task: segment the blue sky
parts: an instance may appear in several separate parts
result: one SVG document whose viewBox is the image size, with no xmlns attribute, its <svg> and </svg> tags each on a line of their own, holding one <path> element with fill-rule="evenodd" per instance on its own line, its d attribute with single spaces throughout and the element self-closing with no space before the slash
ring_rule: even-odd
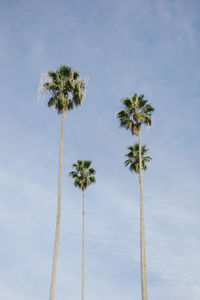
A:
<svg viewBox="0 0 200 300">
<path fill-rule="evenodd" d="M 97 183 L 89 188 L 86 195 L 86 299 L 140 300 L 139 223 L 139 189 L 137 176 L 123 166 L 127 146 L 138 140 L 120 127 L 115 115 L 121 108 L 120 99 L 142 92 L 154 107 L 153 126 L 150 130 L 143 129 L 142 136 L 153 159 L 144 177 L 144 189 L 149 299 L 200 300 L 199 258 L 200 238 L 199 230 L 200 224 L 199 150 L 200 68 L 200 1 L 135 0 L 83 1 L 0 1 L 0 39 L 1 121 L 0 134 L 1 138 L 0 175 L 0 234 L 1 238 L 0 257 L 0 298 L 4 300 L 36 300 L 48 299 L 50 282 L 57 203 L 58 158 L 61 118 L 54 110 L 47 107 L 46 102 L 37 103 L 37 92 L 41 73 L 57 69 L 62 63 L 78 69 L 81 75 L 88 78 L 87 94 L 82 107 L 66 115 L 64 139 L 62 212 L 60 248 L 56 290 L 56 300 L 81 298 L 81 193 L 75 190 L 68 175 L 72 164 L 78 159 L 91 159 L 97 171 Z"/>
</svg>

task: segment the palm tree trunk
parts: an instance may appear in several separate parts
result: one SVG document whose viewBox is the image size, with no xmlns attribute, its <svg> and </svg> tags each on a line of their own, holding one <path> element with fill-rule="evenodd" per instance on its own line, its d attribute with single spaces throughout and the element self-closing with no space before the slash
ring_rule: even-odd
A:
<svg viewBox="0 0 200 300">
<path fill-rule="evenodd" d="M 147 279 L 146 261 L 145 240 L 145 232 L 144 215 L 144 211 L 143 192 L 143 188 L 142 169 L 142 163 L 141 152 L 142 148 L 141 141 L 141 130 L 139 130 L 139 172 L 140 192 L 140 248 L 141 268 L 141 282 L 142 296 L 142 300 L 148 300 L 148 296 Z"/>
<path fill-rule="evenodd" d="M 61 196 L 62 176 L 62 168 L 63 148 L 63 142 L 64 126 L 65 116 L 65 112 L 63 112 L 61 134 L 60 141 L 60 145 L 59 164 L 59 173 L 58 192 L 58 199 L 57 214 L 56 231 L 55 235 L 54 252 L 52 269 L 52 273 L 50 291 L 50 295 L 49 300 L 54 300 L 55 296 L 56 275 L 57 266 L 58 254 L 59 243 L 60 229 L 61 206 Z"/>
<path fill-rule="evenodd" d="M 84 291 L 85 285 L 84 287 L 85 283 L 85 192 L 83 189 L 83 203 L 82 220 L 82 300 L 84 300 Z"/>
</svg>

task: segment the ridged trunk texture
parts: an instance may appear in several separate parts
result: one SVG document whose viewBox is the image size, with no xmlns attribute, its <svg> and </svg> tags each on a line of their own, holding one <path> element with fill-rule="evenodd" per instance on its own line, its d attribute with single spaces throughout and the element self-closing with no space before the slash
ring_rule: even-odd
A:
<svg viewBox="0 0 200 300">
<path fill-rule="evenodd" d="M 52 273 L 50 291 L 50 295 L 49 300 L 54 300 L 55 296 L 56 275 L 58 256 L 59 241 L 60 231 L 60 227 L 61 207 L 61 197 L 62 177 L 62 169 L 63 149 L 63 142 L 64 126 L 65 116 L 65 112 L 63 112 L 62 121 L 61 133 L 60 142 L 59 164 L 59 172 L 58 191 L 58 201 L 57 212 L 56 231 L 55 235 L 54 252 L 52 269 Z"/>
<path fill-rule="evenodd" d="M 142 296 L 142 300 L 148 300 L 148 296 L 147 277 L 146 259 L 145 240 L 145 232 L 144 215 L 144 211 L 143 192 L 143 188 L 142 169 L 142 163 L 141 152 L 142 148 L 141 141 L 141 129 L 139 132 L 139 172 L 140 192 L 140 248 L 141 268 L 141 282 Z"/>
<path fill-rule="evenodd" d="M 85 285 L 85 192 L 83 189 L 83 202 L 82 219 L 82 298 L 80 299 L 84 300 L 84 295 L 85 297 L 84 293 Z"/>
</svg>

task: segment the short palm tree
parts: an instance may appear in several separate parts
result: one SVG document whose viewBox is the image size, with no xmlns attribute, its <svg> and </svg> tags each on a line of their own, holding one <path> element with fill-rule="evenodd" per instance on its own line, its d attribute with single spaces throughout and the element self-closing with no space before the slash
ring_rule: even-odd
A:
<svg viewBox="0 0 200 300">
<path fill-rule="evenodd" d="M 60 143 L 59 166 L 58 196 L 57 216 L 56 229 L 54 248 L 53 264 L 52 269 L 52 274 L 50 290 L 50 295 L 49 299 L 54 300 L 55 296 L 56 273 L 58 256 L 59 239 L 60 231 L 61 202 L 61 194 L 62 172 L 63 143 L 64 124 L 66 112 L 72 110 L 76 106 L 82 105 L 83 98 L 85 87 L 85 80 L 82 79 L 79 74 L 76 70 L 62 64 L 55 72 L 49 71 L 45 83 L 40 86 L 40 90 L 43 92 L 46 92 L 49 97 L 48 106 L 50 107 L 54 107 L 58 113 L 62 115 L 62 121 Z"/>
<path fill-rule="evenodd" d="M 128 148 L 129 152 L 125 155 L 129 158 L 124 162 L 125 167 L 129 166 L 129 170 L 138 174 L 139 176 L 140 170 L 140 166 L 139 149 L 139 145 L 140 144 L 136 143 L 132 146 L 129 146 Z M 146 171 L 147 167 L 147 165 L 146 164 L 150 162 L 152 158 L 149 156 L 144 156 L 149 149 L 148 150 L 144 144 L 142 147 L 141 155 L 142 159 L 142 170 Z"/>
<path fill-rule="evenodd" d="M 146 263 L 145 237 L 144 214 L 143 190 L 142 169 L 142 158 L 141 133 L 141 129 L 142 123 L 150 127 L 152 123 L 152 113 L 154 109 L 151 104 L 147 104 L 148 100 L 144 99 L 144 95 L 139 95 L 135 94 L 131 97 L 122 99 L 122 104 L 123 102 L 124 109 L 117 113 L 117 117 L 120 122 L 120 126 L 126 128 L 124 129 L 130 130 L 133 135 L 137 135 L 139 138 L 139 171 L 140 193 L 140 245 L 141 267 L 141 282 L 142 296 L 142 300 L 148 300 L 147 276 Z"/>
<path fill-rule="evenodd" d="M 90 168 L 91 162 L 92 161 L 82 160 L 78 160 L 77 163 L 76 163 L 72 165 L 75 170 L 75 171 L 70 172 L 69 175 L 70 176 L 74 179 L 74 187 L 78 187 L 82 190 L 83 194 L 83 206 L 82 217 L 83 215 L 82 222 L 82 295 L 81 299 L 84 300 L 85 277 L 85 191 L 89 185 L 96 182 L 95 176 L 96 172 L 93 168 Z"/>
</svg>

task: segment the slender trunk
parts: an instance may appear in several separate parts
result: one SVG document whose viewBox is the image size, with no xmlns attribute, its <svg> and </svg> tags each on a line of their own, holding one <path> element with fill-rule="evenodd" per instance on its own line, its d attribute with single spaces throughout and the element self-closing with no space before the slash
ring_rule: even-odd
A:
<svg viewBox="0 0 200 300">
<path fill-rule="evenodd" d="M 141 141 L 141 129 L 139 132 L 139 172 L 140 192 L 140 248 L 141 268 L 141 282 L 142 296 L 142 300 L 148 300 L 148 299 L 147 277 L 146 260 L 145 241 L 145 232 L 144 215 L 144 211 L 143 192 L 143 188 L 142 169 L 142 163 L 141 152 L 142 148 Z"/>
<path fill-rule="evenodd" d="M 58 254 L 59 243 L 60 229 L 61 206 L 61 196 L 62 176 L 62 168 L 63 148 L 63 140 L 64 126 L 65 116 L 65 112 L 63 112 L 61 133 L 60 144 L 59 164 L 59 173 L 58 192 L 58 201 L 57 212 L 56 231 L 55 235 L 54 252 L 52 269 L 52 273 L 50 289 L 50 295 L 49 300 L 54 300 L 55 296 L 56 275 L 57 266 Z"/>
<path fill-rule="evenodd" d="M 82 300 L 84 300 L 84 291 L 85 285 L 84 287 L 85 283 L 85 192 L 83 189 L 83 203 L 82 220 Z"/>
</svg>

